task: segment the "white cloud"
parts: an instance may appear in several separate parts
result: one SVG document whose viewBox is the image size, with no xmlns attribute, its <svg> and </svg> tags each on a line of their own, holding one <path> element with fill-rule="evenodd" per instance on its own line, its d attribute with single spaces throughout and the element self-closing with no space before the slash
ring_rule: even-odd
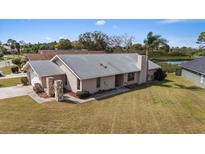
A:
<svg viewBox="0 0 205 154">
<path fill-rule="evenodd" d="M 60 36 L 59 39 L 65 39 L 65 37 L 64 36 Z"/>
<path fill-rule="evenodd" d="M 100 26 L 102 26 L 106 24 L 106 21 L 104 20 L 98 20 L 95 24 L 95 25 Z"/>
<path fill-rule="evenodd" d="M 48 42 L 52 41 L 52 38 L 50 37 L 44 37 L 43 39 Z"/>
<path fill-rule="evenodd" d="M 190 21 L 190 19 L 167 19 L 165 20 L 161 20 L 157 23 L 162 24 L 169 24 L 178 23 Z"/>
</svg>

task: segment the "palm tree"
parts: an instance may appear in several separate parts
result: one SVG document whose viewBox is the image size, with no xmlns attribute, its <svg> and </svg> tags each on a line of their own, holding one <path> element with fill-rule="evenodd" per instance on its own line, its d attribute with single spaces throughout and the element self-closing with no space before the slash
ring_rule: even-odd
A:
<svg viewBox="0 0 205 154">
<path fill-rule="evenodd" d="M 154 35 L 153 32 L 149 32 L 147 35 L 146 40 L 145 38 L 144 42 L 146 49 L 146 54 L 147 70 L 146 81 L 148 81 L 148 64 L 149 66 L 148 55 L 150 50 L 153 51 L 155 49 L 157 49 L 161 46 L 167 45 L 168 41 L 165 39 L 160 36 L 162 35 Z"/>
</svg>

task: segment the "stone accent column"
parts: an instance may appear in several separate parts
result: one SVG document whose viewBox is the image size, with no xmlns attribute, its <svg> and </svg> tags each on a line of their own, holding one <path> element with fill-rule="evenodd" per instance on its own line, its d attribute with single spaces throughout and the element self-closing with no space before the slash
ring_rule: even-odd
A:
<svg viewBox="0 0 205 154">
<path fill-rule="evenodd" d="M 54 78 L 52 77 L 48 77 L 46 78 L 46 82 L 47 92 L 48 96 L 53 97 L 54 95 Z"/>
<path fill-rule="evenodd" d="M 64 100 L 63 93 L 64 95 L 63 90 L 63 81 L 61 80 L 55 80 L 54 83 L 55 98 L 55 99 L 57 99 L 55 100 L 59 102 Z"/>
</svg>

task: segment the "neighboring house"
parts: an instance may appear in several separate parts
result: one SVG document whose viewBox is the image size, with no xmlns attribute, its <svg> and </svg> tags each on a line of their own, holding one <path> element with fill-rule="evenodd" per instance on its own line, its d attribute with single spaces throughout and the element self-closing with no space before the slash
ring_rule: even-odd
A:
<svg viewBox="0 0 205 154">
<path fill-rule="evenodd" d="M 101 54 L 106 52 L 102 51 L 94 51 L 78 50 L 39 50 L 39 53 L 35 54 L 25 54 L 24 57 L 25 55 L 25 60 L 27 61 L 42 60 L 48 60 L 52 59 L 55 55 L 62 54 Z"/>
<path fill-rule="evenodd" d="M 16 54 L 17 52 L 17 50 L 16 49 L 12 49 L 9 45 L 3 45 L 3 49 L 4 47 L 6 49 L 6 53 L 11 54 Z"/>
<path fill-rule="evenodd" d="M 2 51 L 0 51 L 0 57 L 3 57 L 4 55 Z"/>
<path fill-rule="evenodd" d="M 62 79 L 65 88 L 74 92 L 81 91 L 89 91 L 90 93 L 94 93 L 103 90 L 107 90 L 128 85 L 135 84 L 141 84 L 146 82 L 146 77 L 147 67 L 146 56 L 135 54 L 81 54 L 76 55 L 57 55 L 49 61 L 30 61 L 22 68 L 27 71 L 28 78 L 31 84 L 37 83 L 41 83 L 44 88 L 46 88 L 46 77 L 52 76 L 56 79 Z M 149 72 L 148 77 L 151 81 L 154 77 L 154 72 L 161 67 L 160 66 L 150 61 L 149 62 Z"/>
<path fill-rule="evenodd" d="M 205 57 L 200 57 L 202 58 L 198 58 L 188 62 L 184 63 L 181 64 L 182 70 L 182 76 L 192 81 L 199 86 L 203 88 L 205 88 Z"/>
</svg>

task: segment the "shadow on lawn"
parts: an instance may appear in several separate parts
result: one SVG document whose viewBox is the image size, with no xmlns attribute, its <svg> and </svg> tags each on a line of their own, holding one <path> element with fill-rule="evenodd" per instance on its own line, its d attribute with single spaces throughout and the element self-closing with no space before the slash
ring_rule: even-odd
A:
<svg viewBox="0 0 205 154">
<path fill-rule="evenodd" d="M 192 90 L 198 91 L 196 90 L 201 90 L 203 89 L 197 86 L 186 86 L 181 84 L 175 83 L 174 83 L 175 81 L 170 80 L 166 79 L 163 81 L 151 81 L 147 83 L 141 85 L 137 85 L 125 86 L 131 90 L 117 94 L 109 96 L 105 98 L 97 99 L 98 100 L 103 100 L 109 98 L 116 97 L 114 96 L 120 95 L 126 93 L 132 92 L 132 91 L 145 89 L 153 86 L 166 87 L 166 88 L 181 89 L 191 90 L 194 91 Z M 172 84 L 169 84 L 170 83 Z"/>
<path fill-rule="evenodd" d="M 180 89 L 193 90 L 197 91 L 198 90 L 203 90 L 203 89 L 197 86 L 187 86 L 180 84 L 175 83 L 172 85 L 165 85 L 167 84 L 163 85 L 163 84 L 159 86 L 170 88 Z"/>
<path fill-rule="evenodd" d="M 109 98 L 115 97 L 115 96 L 127 93 L 134 91 L 148 88 L 154 86 L 161 86 L 163 84 L 172 82 L 174 81 L 166 79 L 163 81 L 151 81 L 147 83 L 142 84 L 140 85 L 136 84 L 128 86 L 124 86 L 129 89 L 131 90 L 124 92 L 123 92 L 116 94 L 103 98 L 99 98 L 97 99 L 96 97 L 96 100 L 103 100 Z"/>
</svg>

